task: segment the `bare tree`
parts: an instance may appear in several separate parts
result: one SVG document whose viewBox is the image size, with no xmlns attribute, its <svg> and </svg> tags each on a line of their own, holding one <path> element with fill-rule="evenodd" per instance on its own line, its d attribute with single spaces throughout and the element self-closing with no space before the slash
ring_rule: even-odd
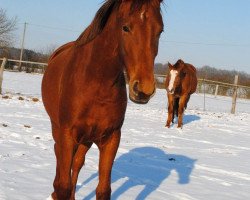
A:
<svg viewBox="0 0 250 200">
<path fill-rule="evenodd" d="M 6 14 L 6 11 L 1 8 L 0 9 L 0 48 L 3 48 L 9 46 L 11 43 L 12 37 L 12 33 L 15 29 L 16 27 L 16 23 L 17 19 L 15 18 L 9 19 Z"/>
<path fill-rule="evenodd" d="M 42 62 L 48 62 L 48 61 L 50 57 L 53 53 L 58 47 L 58 45 L 54 44 L 49 44 L 51 45 L 46 45 L 48 46 L 44 48 L 39 51 L 39 54 L 40 52 L 42 56 L 39 61 Z"/>
</svg>

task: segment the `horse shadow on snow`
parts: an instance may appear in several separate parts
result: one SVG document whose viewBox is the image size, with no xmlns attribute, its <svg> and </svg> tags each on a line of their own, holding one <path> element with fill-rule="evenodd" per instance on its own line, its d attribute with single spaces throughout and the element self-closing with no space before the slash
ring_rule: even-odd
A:
<svg viewBox="0 0 250 200">
<path fill-rule="evenodd" d="M 131 150 L 127 153 L 122 155 L 115 160 L 112 171 L 112 184 L 122 178 L 126 180 L 120 187 L 112 192 L 111 199 L 115 200 L 128 190 L 136 186 L 141 185 L 145 187 L 139 193 L 135 199 L 137 200 L 141 200 L 145 199 L 149 195 L 158 188 L 163 181 L 168 178 L 172 170 L 176 171 L 178 175 L 178 184 L 188 184 L 190 181 L 190 176 L 194 168 L 196 160 L 182 155 L 171 154 L 167 154 L 160 149 L 153 147 L 142 147 L 140 148 L 136 148 Z M 81 186 L 85 185 L 98 176 L 98 174 L 94 173 L 86 180 L 82 184 L 77 186 L 76 191 L 80 190 Z M 87 196 L 82 200 L 89 200 L 95 198 L 95 190 Z"/>
<path fill-rule="evenodd" d="M 184 115 L 183 118 L 183 125 L 185 126 L 187 124 L 191 123 L 195 121 L 197 121 L 201 119 L 202 118 L 196 115 L 192 115 L 188 114 L 186 115 Z M 174 121 L 174 123 L 170 125 L 173 126 L 177 123 L 178 123 L 178 117 L 175 116 Z"/>
<path fill-rule="evenodd" d="M 188 115 L 184 115 L 183 119 L 183 123 L 184 125 L 190 123 L 194 121 L 197 121 L 201 119 L 199 116 L 195 115 L 190 115 L 186 114 Z"/>
</svg>

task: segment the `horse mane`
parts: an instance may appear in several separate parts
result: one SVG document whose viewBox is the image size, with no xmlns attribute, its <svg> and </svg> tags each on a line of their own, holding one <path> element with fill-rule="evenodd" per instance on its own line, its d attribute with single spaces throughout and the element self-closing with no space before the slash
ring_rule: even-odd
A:
<svg viewBox="0 0 250 200">
<path fill-rule="evenodd" d="M 181 69 L 186 71 L 187 72 L 191 72 L 192 74 L 192 72 L 196 73 L 196 69 L 192 64 L 186 63 L 182 60 L 180 59 L 174 64 L 174 68 L 179 69 L 177 68 L 183 67 Z"/>
<path fill-rule="evenodd" d="M 173 66 L 176 70 L 177 69 L 181 67 L 182 65 L 182 67 L 185 66 L 185 62 L 183 60 L 179 59 Z"/>
<path fill-rule="evenodd" d="M 77 45 L 84 45 L 88 43 L 94 39 L 102 32 L 104 28 L 107 23 L 110 16 L 114 10 L 118 9 L 121 4 L 123 0 L 105 0 L 103 4 L 97 12 L 93 20 L 89 26 L 83 31 L 76 41 Z M 148 4 L 156 0 L 133 0 L 130 10 L 130 14 L 137 10 L 140 10 L 144 4 Z M 162 0 L 159 1 L 162 2 Z"/>
</svg>

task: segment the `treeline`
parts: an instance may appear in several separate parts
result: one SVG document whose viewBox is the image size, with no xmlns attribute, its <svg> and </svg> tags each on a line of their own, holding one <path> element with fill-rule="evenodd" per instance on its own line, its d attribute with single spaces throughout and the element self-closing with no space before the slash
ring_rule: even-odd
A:
<svg viewBox="0 0 250 200">
<path fill-rule="evenodd" d="M 239 75 L 239 84 L 241 85 L 250 86 L 250 74 L 247 74 L 247 73 L 234 70 L 223 70 L 208 66 L 205 66 L 201 68 L 197 68 L 197 75 L 199 79 L 205 79 L 229 83 L 233 83 L 235 75 Z M 24 49 L 23 54 L 23 60 L 28 61 L 47 63 L 49 57 L 53 52 L 56 48 L 51 46 L 52 47 L 50 47 L 43 51 L 37 52 L 32 50 Z M 1 48 L 0 51 L 0 58 L 7 57 L 5 58 L 19 60 L 20 58 L 20 49 L 16 48 Z M 157 63 L 155 64 L 155 68 L 154 70 L 155 74 L 166 75 L 168 69 L 168 65 L 166 64 Z M 16 63 L 10 63 L 6 66 L 10 68 Z M 24 66 L 36 68 L 38 66 L 26 65 L 24 63 Z"/>
<path fill-rule="evenodd" d="M 48 60 L 50 52 L 46 53 L 47 52 L 37 52 L 32 50 L 26 49 L 23 50 L 23 55 L 22 60 L 28 61 L 41 62 L 46 63 Z M 5 57 L 9 59 L 19 60 L 20 58 L 21 50 L 18 48 L 10 47 L 12 48 L 4 48 L 0 49 L 0 58 Z"/>
</svg>

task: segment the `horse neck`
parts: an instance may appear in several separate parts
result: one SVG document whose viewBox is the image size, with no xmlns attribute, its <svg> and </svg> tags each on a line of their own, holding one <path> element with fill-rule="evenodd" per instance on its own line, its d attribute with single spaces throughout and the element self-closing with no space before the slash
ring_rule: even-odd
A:
<svg viewBox="0 0 250 200">
<path fill-rule="evenodd" d="M 111 14 L 110 18 L 102 32 L 90 43 L 89 47 L 91 50 L 92 57 L 93 59 L 91 61 L 98 71 L 99 73 L 103 70 L 121 71 L 123 70 L 123 66 L 121 61 L 121 57 L 119 55 L 119 31 L 116 25 L 116 13 L 112 13 L 114 14 Z"/>
</svg>

